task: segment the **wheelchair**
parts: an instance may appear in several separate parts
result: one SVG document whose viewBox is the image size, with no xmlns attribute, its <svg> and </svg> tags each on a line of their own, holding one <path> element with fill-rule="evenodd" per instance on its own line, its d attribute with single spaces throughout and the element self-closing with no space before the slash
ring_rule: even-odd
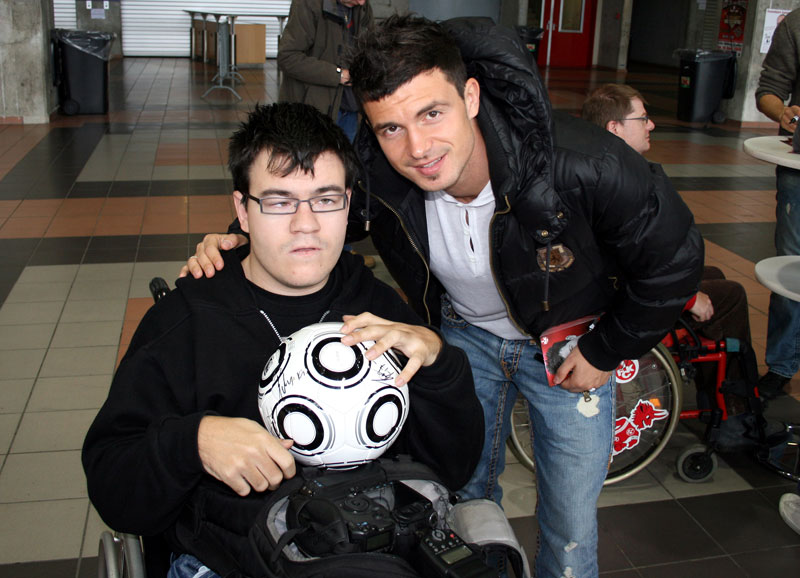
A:
<svg viewBox="0 0 800 578">
<path fill-rule="evenodd" d="M 702 443 L 692 445 L 680 453 L 675 463 L 678 476 L 687 483 L 698 483 L 711 479 L 718 466 L 717 453 L 722 449 L 719 441 L 721 424 L 730 418 L 725 397 L 728 393 L 735 394 L 745 401 L 754 426 L 748 437 L 754 448 L 757 461 L 782 477 L 800 483 L 800 454 L 796 450 L 800 425 L 784 424 L 777 437 L 766 435 L 766 422 L 762 414 L 762 404 L 757 391 L 757 375 L 754 358 L 749 364 L 743 360 L 750 352 L 737 339 L 711 340 L 700 336 L 681 320 L 678 325 L 653 349 L 638 360 L 624 360 L 616 370 L 616 411 L 614 441 L 608 473 L 604 485 L 611 485 L 634 476 L 656 459 L 668 443 L 680 419 L 698 419 L 706 425 Z M 535 471 L 528 408 L 525 399 L 518 399 L 512 411 L 510 436 L 507 443 L 514 456 L 530 471 Z M 707 407 L 688 410 L 682 410 L 682 391 L 694 376 L 696 363 L 709 363 L 715 372 L 715 388 Z M 774 448 L 782 444 L 795 446 L 795 456 L 788 464 L 776 459 Z M 727 379 L 729 361 L 735 357 L 742 365 L 742 379 L 734 382 Z"/>
</svg>

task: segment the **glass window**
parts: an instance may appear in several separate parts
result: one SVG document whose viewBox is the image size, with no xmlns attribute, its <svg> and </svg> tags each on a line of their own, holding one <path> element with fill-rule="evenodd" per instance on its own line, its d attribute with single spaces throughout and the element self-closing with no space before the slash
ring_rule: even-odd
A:
<svg viewBox="0 0 800 578">
<path fill-rule="evenodd" d="M 559 29 L 560 32 L 574 32 L 578 33 L 582 32 L 584 5 L 584 0 L 561 0 L 560 20 Z"/>
</svg>

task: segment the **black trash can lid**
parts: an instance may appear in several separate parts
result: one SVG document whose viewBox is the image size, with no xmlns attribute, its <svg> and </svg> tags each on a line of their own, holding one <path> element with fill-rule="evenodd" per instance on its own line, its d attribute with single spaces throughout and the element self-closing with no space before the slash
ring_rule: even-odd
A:
<svg viewBox="0 0 800 578">
<path fill-rule="evenodd" d="M 54 35 L 58 40 L 83 52 L 104 60 L 108 60 L 110 56 L 111 52 L 113 37 L 111 33 L 96 31 L 61 29 L 53 29 Z"/>
<path fill-rule="evenodd" d="M 694 61 L 696 62 L 705 61 L 726 60 L 735 57 L 736 53 L 730 51 L 694 49 L 685 48 L 683 49 L 678 49 L 673 52 L 673 58 L 677 58 L 683 61 Z"/>
</svg>

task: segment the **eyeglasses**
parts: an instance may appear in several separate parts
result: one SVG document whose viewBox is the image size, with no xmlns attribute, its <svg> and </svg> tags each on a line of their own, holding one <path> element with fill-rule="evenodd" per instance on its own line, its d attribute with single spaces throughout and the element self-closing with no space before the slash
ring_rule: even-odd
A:
<svg viewBox="0 0 800 578">
<path fill-rule="evenodd" d="M 643 115 L 645 116 L 628 118 L 618 119 L 618 121 L 629 121 L 627 120 L 634 121 L 639 120 L 646 124 L 646 123 L 650 121 L 650 117 L 647 115 Z"/>
<path fill-rule="evenodd" d="M 258 202 L 261 214 L 282 215 L 287 215 L 296 213 L 301 203 L 308 203 L 312 212 L 317 213 L 321 213 L 334 212 L 344 210 L 347 206 L 347 195 L 344 193 L 333 193 L 315 196 L 308 199 L 302 200 L 294 198 L 278 196 L 270 196 L 259 198 L 246 193 L 242 193 L 246 198 Z"/>
</svg>

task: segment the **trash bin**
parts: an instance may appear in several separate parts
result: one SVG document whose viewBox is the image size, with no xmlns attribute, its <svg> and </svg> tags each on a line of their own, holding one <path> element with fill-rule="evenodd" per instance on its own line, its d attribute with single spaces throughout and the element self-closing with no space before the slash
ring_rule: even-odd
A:
<svg viewBox="0 0 800 578">
<path fill-rule="evenodd" d="M 682 49 L 675 52 L 680 59 L 679 86 L 678 95 L 677 116 L 679 120 L 691 122 L 705 122 L 711 120 L 721 123 L 724 118 L 718 111 L 722 98 L 732 98 L 735 87 L 736 73 L 736 56 L 735 52 Z"/>
<path fill-rule="evenodd" d="M 523 26 L 517 26 L 516 31 L 536 62 L 539 51 L 539 47 L 543 33 L 543 29 Z"/>
<path fill-rule="evenodd" d="M 105 114 L 108 110 L 108 65 L 113 37 L 110 33 L 79 30 L 53 29 L 51 36 L 51 48 L 53 56 L 53 82 L 58 87 L 59 101 L 62 112 L 67 115 L 82 114 Z"/>
</svg>

